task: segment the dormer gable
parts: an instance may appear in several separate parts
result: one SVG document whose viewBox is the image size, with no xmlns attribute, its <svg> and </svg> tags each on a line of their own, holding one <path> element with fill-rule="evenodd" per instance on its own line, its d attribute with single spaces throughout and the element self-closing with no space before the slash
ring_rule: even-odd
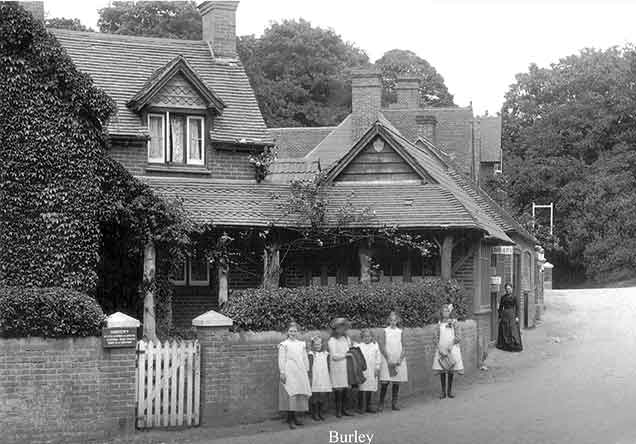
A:
<svg viewBox="0 0 636 444">
<path fill-rule="evenodd" d="M 417 182 L 422 183 L 437 183 L 422 167 L 402 146 L 398 138 L 378 121 L 373 124 L 351 149 L 348 153 L 335 163 L 327 175 L 327 182 L 359 182 L 382 183 Z"/>
<path fill-rule="evenodd" d="M 208 110 L 220 115 L 225 105 L 223 101 L 200 77 L 194 70 L 183 56 L 179 55 L 155 72 L 146 83 L 127 104 L 134 112 L 139 112 L 147 106 L 170 108 L 183 108 Z"/>
</svg>

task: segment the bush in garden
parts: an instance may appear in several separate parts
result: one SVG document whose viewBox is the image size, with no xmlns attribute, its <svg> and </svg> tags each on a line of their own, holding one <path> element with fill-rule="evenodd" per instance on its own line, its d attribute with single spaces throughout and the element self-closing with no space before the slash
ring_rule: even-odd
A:
<svg viewBox="0 0 636 444">
<path fill-rule="evenodd" d="M 54 338 L 73 336 L 100 336 L 105 316 L 101 308 L 95 299 L 85 294 L 74 290 L 56 287 L 50 288 L 22 287 L 0 287 L 0 337 L 21 337 L 34 336 Z"/>
<path fill-rule="evenodd" d="M 306 329 L 325 329 L 333 317 L 342 316 L 347 317 L 355 328 L 384 326 L 389 312 L 394 309 L 400 313 L 404 327 L 420 327 L 437 321 L 441 305 L 450 302 L 454 304 L 457 318 L 465 318 L 469 312 L 469 301 L 465 292 L 456 281 L 442 282 L 437 280 L 411 283 L 379 284 L 363 284 L 351 286 L 322 286 L 268 289 L 263 288 L 240 290 L 232 292 L 222 312 L 234 320 L 235 329 L 259 331 L 276 330 L 283 330 L 288 321 L 294 320 Z"/>
</svg>

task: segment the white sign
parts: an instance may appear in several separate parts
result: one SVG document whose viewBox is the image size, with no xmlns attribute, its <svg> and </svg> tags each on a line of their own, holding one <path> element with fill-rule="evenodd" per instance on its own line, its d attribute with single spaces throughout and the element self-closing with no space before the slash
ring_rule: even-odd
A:
<svg viewBox="0 0 636 444">
<path fill-rule="evenodd" d="M 492 252 L 493 254 L 512 255 L 514 250 L 514 246 L 494 246 L 496 247 L 492 247 Z"/>
<path fill-rule="evenodd" d="M 501 285 L 502 280 L 501 276 L 491 276 L 490 279 L 490 284 L 493 285 Z"/>
</svg>

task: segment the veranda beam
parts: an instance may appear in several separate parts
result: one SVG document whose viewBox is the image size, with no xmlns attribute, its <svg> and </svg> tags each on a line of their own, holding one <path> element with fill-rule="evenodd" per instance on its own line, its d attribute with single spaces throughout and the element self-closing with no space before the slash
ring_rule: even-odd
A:
<svg viewBox="0 0 636 444">
<path fill-rule="evenodd" d="M 442 242 L 441 253 L 441 276 L 444 281 L 451 279 L 452 275 L 452 261 L 453 239 L 453 235 L 445 235 Z"/>
<path fill-rule="evenodd" d="M 156 286 L 155 282 L 156 268 L 156 251 L 153 241 L 148 241 L 145 246 L 144 250 L 143 265 L 143 280 L 145 292 L 144 297 L 143 330 L 143 335 L 150 340 L 157 340 L 156 331 L 155 302 L 155 297 L 154 293 Z"/>
</svg>

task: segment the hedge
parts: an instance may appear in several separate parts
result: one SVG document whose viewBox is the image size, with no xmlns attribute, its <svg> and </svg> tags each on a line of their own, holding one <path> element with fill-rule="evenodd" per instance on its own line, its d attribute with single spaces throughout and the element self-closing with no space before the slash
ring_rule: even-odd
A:
<svg viewBox="0 0 636 444">
<path fill-rule="evenodd" d="M 0 287 L 0 337 L 23 337 L 34 336 L 54 338 L 73 336 L 99 336 L 105 317 L 104 313 L 95 299 L 83 293 L 69 289 L 56 287 L 50 288 L 22 287 Z"/>
<path fill-rule="evenodd" d="M 283 330 L 289 320 L 294 320 L 306 329 L 322 329 L 327 327 L 332 319 L 337 316 L 347 317 L 355 328 L 384 326 L 390 310 L 398 310 L 404 327 L 417 327 L 436 322 L 442 304 L 452 302 L 456 310 L 455 315 L 459 318 L 465 318 L 469 312 L 469 300 L 461 286 L 455 281 L 444 282 L 438 281 L 423 281 L 425 282 L 385 284 L 365 284 L 350 286 L 322 286 L 269 289 L 264 288 L 240 290 L 232 292 L 227 303 L 222 310 L 223 314 L 234 319 L 234 330 L 251 330 L 256 331 Z"/>
</svg>

